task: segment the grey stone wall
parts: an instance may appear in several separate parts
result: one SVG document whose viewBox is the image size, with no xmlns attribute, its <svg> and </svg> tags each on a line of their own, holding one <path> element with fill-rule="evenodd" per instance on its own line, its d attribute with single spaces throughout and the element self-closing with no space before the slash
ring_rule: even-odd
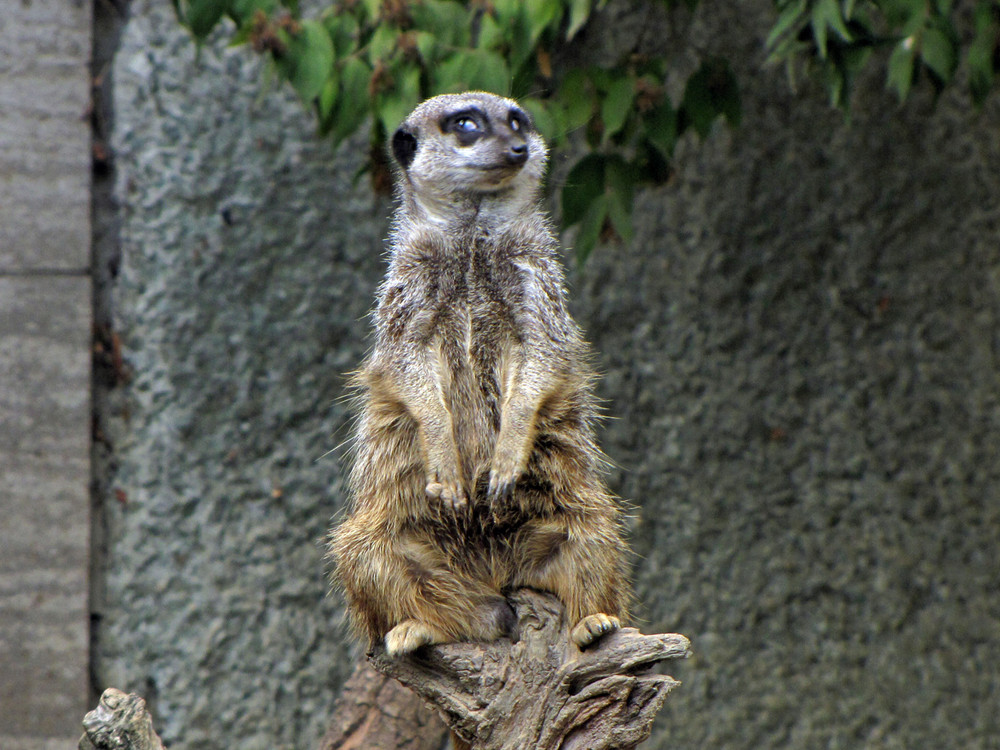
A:
<svg viewBox="0 0 1000 750">
<path fill-rule="evenodd" d="M 732 57 L 745 93 L 743 126 L 680 145 L 673 182 L 639 197 L 636 240 L 628 247 L 601 247 L 572 279 L 575 311 L 601 356 L 609 418 L 604 437 L 618 491 L 636 505 L 632 536 L 642 628 L 680 631 L 692 638 L 696 656 L 676 670 L 684 684 L 669 700 L 648 748 L 997 747 L 998 715 L 983 708 L 1000 695 L 1000 567 L 996 562 L 1000 507 L 1000 328 L 1000 144 L 996 101 L 977 115 L 958 94 L 898 107 L 876 80 L 864 84 L 852 122 L 827 109 L 816 90 L 791 95 L 781 71 L 761 68 L 769 3 L 704 5 L 693 44 Z M 337 623 L 340 603 L 325 596 L 320 541 L 343 500 L 343 468 L 335 449 L 346 434 L 343 376 L 362 356 L 389 206 L 351 178 L 363 158 L 363 141 L 331 153 L 285 91 L 259 94 L 257 63 L 212 45 L 200 57 L 158 3 L 136 3 L 115 64 L 115 136 L 123 263 L 114 291 L 115 318 L 133 379 L 112 393 L 102 418 L 114 449 L 102 484 L 107 545 L 97 656 L 99 681 L 147 694 L 170 747 L 310 748 L 321 732 L 352 651 Z M 604 26 L 628 30 L 636 22 L 625 15 Z"/>
</svg>

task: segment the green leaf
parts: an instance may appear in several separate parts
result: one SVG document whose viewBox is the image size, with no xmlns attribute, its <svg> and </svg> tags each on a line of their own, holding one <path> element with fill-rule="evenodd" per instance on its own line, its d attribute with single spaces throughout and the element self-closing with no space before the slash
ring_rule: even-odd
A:
<svg viewBox="0 0 1000 750">
<path fill-rule="evenodd" d="M 801 20 L 806 9 L 806 0 L 800 0 L 785 9 L 780 15 L 775 25 L 769 33 L 765 45 L 765 49 L 772 49 L 780 38 Z"/>
<path fill-rule="evenodd" d="M 609 205 L 608 197 L 602 194 L 594 199 L 587 208 L 577 234 L 575 242 L 575 254 L 577 262 L 581 265 L 585 263 L 598 241 L 609 211 Z"/>
<path fill-rule="evenodd" d="M 262 11 L 269 16 L 278 8 L 278 0 L 231 0 L 229 13 L 239 26 L 250 20 L 251 20 L 257 10 Z"/>
<path fill-rule="evenodd" d="M 566 39 L 571 40 L 587 21 L 591 13 L 592 0 L 569 0 L 569 22 L 566 34 Z"/>
<path fill-rule="evenodd" d="M 500 26 L 506 27 L 520 15 L 523 10 L 523 0 L 494 0 L 492 6 L 498 22 Z"/>
<path fill-rule="evenodd" d="M 382 0 L 361 0 L 360 6 L 365 12 L 366 19 L 372 21 L 377 21 L 379 18 Z"/>
<path fill-rule="evenodd" d="M 485 13 L 480 17 L 480 24 L 479 33 L 477 41 L 477 48 L 488 50 L 497 50 L 503 46 L 505 42 L 504 31 L 492 15 Z"/>
<path fill-rule="evenodd" d="M 468 50 L 455 53 L 439 64 L 433 73 L 434 89 L 435 93 L 454 93 L 470 90 L 481 90 L 505 96 L 509 90 L 511 78 L 507 63 L 499 54 L 483 50 Z"/>
<path fill-rule="evenodd" d="M 975 9 L 974 16 L 975 35 L 967 53 L 970 92 L 976 105 L 982 105 L 992 88 L 996 71 L 994 61 L 1000 35 L 1000 27 L 996 14 L 994 0 L 980 0 Z"/>
<path fill-rule="evenodd" d="M 954 75 L 958 60 L 957 41 L 938 27 L 928 27 L 924 32 L 921 40 L 920 51 L 920 59 L 930 70 L 934 72 L 943 83 L 947 83 L 951 81 Z"/>
<path fill-rule="evenodd" d="M 369 59 L 373 62 L 380 60 L 388 60 L 398 47 L 399 30 L 393 26 L 382 22 L 376 29 L 369 43 Z"/>
<path fill-rule="evenodd" d="M 530 41 L 533 46 L 546 28 L 559 18 L 561 11 L 561 5 L 560 0 L 533 0 L 525 3 L 526 13 L 528 24 Z"/>
<path fill-rule="evenodd" d="M 183 5 L 184 14 L 183 19 L 184 23 L 198 40 L 204 40 L 218 22 L 229 9 L 229 0 L 187 0 Z"/>
<path fill-rule="evenodd" d="M 421 0 L 421 2 L 407 4 L 416 30 L 431 32 L 441 45 L 449 47 L 468 47 L 470 43 L 471 16 L 469 11 L 459 3 L 448 0 Z"/>
<path fill-rule="evenodd" d="M 318 96 L 331 72 L 334 60 L 334 50 L 332 42 L 324 26 L 319 21 L 301 21 L 301 31 L 292 37 L 284 57 L 283 64 L 287 64 L 287 75 L 292 85 L 303 100 L 309 102 Z"/>
<path fill-rule="evenodd" d="M 595 112 L 597 103 L 596 93 L 584 70 L 578 68 L 570 71 L 563 80 L 559 90 L 559 99 L 565 103 L 566 109 L 566 129 L 572 131 L 584 126 L 589 123 Z"/>
<path fill-rule="evenodd" d="M 637 176 L 633 167 L 621 157 L 616 157 L 608 160 L 606 168 L 606 193 L 608 197 L 608 214 L 612 225 L 619 236 L 626 242 L 631 241 L 633 235 L 631 215 L 634 198 L 634 187 L 637 180 Z"/>
<path fill-rule="evenodd" d="M 821 59 L 827 58 L 827 25 L 822 16 L 822 1 L 813 7 L 811 19 L 811 25 L 815 42 Z"/>
<path fill-rule="evenodd" d="M 337 98 L 337 106 L 333 116 L 332 135 L 336 143 L 356 131 L 371 110 L 368 89 L 372 71 L 363 61 L 356 57 L 346 58 L 340 72 L 340 89 Z"/>
<path fill-rule="evenodd" d="M 668 98 L 664 97 L 664 101 L 644 116 L 643 120 L 647 139 L 651 142 L 665 159 L 669 160 L 672 156 L 676 143 L 678 132 L 677 114 Z"/>
<path fill-rule="evenodd" d="M 832 29 L 845 41 L 850 41 L 851 35 L 844 22 L 838 0 L 818 0 L 812 11 L 811 20 L 814 36 L 821 59 L 827 59 L 827 29 Z"/>
<path fill-rule="evenodd" d="M 895 90 L 900 101 L 905 101 L 913 81 L 915 57 L 911 38 L 907 38 L 896 45 L 890 57 L 888 64 L 887 84 L 889 88 Z"/>
<path fill-rule="evenodd" d="M 926 0 L 884 0 L 878 4 L 890 27 L 903 27 L 905 36 L 913 33 L 924 20 L 926 7 Z M 914 20 L 918 21 L 917 25 L 913 26 Z"/>
<path fill-rule="evenodd" d="M 519 70 L 535 51 L 535 41 L 532 37 L 531 30 L 526 3 L 510 0 L 497 0 L 494 4 L 498 26 L 503 29 L 507 52 L 506 56 L 513 70 Z"/>
<path fill-rule="evenodd" d="M 847 42 L 852 41 L 852 34 L 847 26 L 838 0 L 820 0 L 825 9 L 824 18 L 827 23 L 838 35 L 842 40 Z"/>
<path fill-rule="evenodd" d="M 709 58 L 704 61 L 699 69 L 689 79 L 686 85 L 678 125 L 678 133 L 690 124 L 702 138 L 707 136 L 716 117 L 723 114 L 732 126 L 737 126 L 741 119 L 741 105 L 738 85 L 728 62 L 719 58 Z"/>
<path fill-rule="evenodd" d="M 359 24 L 355 17 L 346 13 L 338 13 L 326 16 L 322 22 L 330 36 L 336 53 L 339 58 L 344 58 L 356 49 L 358 42 Z"/>
<path fill-rule="evenodd" d="M 428 32 L 417 31 L 412 32 L 417 50 L 423 63 L 430 65 L 436 60 L 438 55 L 438 47 L 436 37 Z"/>
<path fill-rule="evenodd" d="M 621 130 L 632 111 L 636 91 L 634 78 L 627 76 L 613 81 L 607 90 L 601 105 L 601 117 L 604 125 L 603 138 L 605 142 L 612 136 Z"/>
<path fill-rule="evenodd" d="M 330 75 L 327 79 L 316 101 L 317 112 L 319 119 L 319 130 L 321 135 L 325 135 L 329 133 L 333 125 L 333 120 L 334 108 L 337 103 L 337 97 L 339 89 L 339 78 L 336 69 L 332 69 Z"/>
<path fill-rule="evenodd" d="M 536 98 L 521 98 L 520 103 L 530 114 L 534 122 L 535 127 L 550 144 L 558 140 L 562 134 L 560 131 L 559 118 L 556 112 L 560 107 L 559 103 L 545 102 Z"/>
<path fill-rule="evenodd" d="M 399 125 L 421 100 L 420 83 L 420 69 L 413 66 L 402 67 L 393 72 L 394 86 L 380 94 L 378 102 L 378 115 L 387 133 L 393 133 Z"/>
<path fill-rule="evenodd" d="M 603 195 L 605 190 L 605 156 L 592 152 L 576 163 L 570 171 L 561 192 L 562 224 L 565 229 L 583 219 L 590 207 L 598 196 Z"/>
</svg>

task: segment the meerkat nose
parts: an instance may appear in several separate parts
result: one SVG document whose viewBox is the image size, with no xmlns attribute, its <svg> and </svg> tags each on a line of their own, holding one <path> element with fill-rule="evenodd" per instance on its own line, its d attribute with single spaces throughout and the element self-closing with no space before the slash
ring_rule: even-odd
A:
<svg viewBox="0 0 1000 750">
<path fill-rule="evenodd" d="M 509 164 L 514 165 L 522 165 L 528 160 L 528 147 L 526 143 L 516 143 L 509 146 L 506 157 Z"/>
</svg>

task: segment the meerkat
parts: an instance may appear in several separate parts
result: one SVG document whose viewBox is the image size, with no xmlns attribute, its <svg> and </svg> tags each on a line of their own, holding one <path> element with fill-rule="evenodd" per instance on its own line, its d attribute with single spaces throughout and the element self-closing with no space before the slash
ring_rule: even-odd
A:
<svg viewBox="0 0 1000 750">
<path fill-rule="evenodd" d="M 429 98 L 411 113 L 391 138 L 398 204 L 391 233 L 388 272 L 377 294 L 374 347 L 355 376 L 359 407 L 354 436 L 349 515 L 331 533 L 330 552 L 355 630 L 393 657 L 432 644 L 460 640 L 493 640 L 508 633 L 514 620 L 504 594 L 524 586 L 556 594 L 568 611 L 571 640 L 581 649 L 621 626 L 629 591 L 621 507 L 604 482 L 606 460 L 594 437 L 598 418 L 589 348 L 568 310 L 557 239 L 539 200 L 548 149 L 527 112 L 514 101 L 490 94 L 473 92 Z"/>
</svg>

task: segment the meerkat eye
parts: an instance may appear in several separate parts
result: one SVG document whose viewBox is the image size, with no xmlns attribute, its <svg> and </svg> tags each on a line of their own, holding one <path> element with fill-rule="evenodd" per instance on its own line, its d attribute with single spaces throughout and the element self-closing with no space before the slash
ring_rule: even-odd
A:
<svg viewBox="0 0 1000 750">
<path fill-rule="evenodd" d="M 451 132 L 460 135 L 470 135 L 479 133 L 482 129 L 479 120 L 473 115 L 466 113 L 454 115 L 445 121 L 443 129 L 448 132 Z"/>
<path fill-rule="evenodd" d="M 460 146 L 469 147 L 485 134 L 488 130 L 484 117 L 475 110 L 465 110 L 446 117 L 441 124 L 442 132 L 453 134 L 457 139 Z"/>
<path fill-rule="evenodd" d="M 526 114 L 519 110 L 510 110 L 508 124 L 512 131 L 516 132 L 527 131 L 531 129 L 531 124 L 530 120 Z"/>
</svg>

